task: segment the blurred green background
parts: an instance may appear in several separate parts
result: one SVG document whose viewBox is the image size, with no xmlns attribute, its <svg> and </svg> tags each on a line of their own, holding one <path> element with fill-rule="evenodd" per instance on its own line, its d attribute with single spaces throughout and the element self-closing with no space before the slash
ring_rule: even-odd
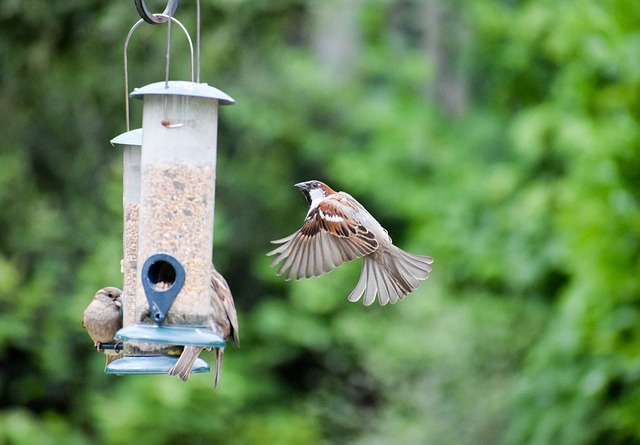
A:
<svg viewBox="0 0 640 445">
<path fill-rule="evenodd" d="M 205 0 L 202 6 L 202 80 L 234 96 L 236 105 L 221 108 L 214 254 L 217 267 L 228 279 L 239 312 L 242 347 L 227 349 L 220 386 L 211 390 L 212 374 L 194 375 L 187 384 L 166 376 L 110 376 L 103 374 L 104 358 L 95 352 L 80 323 L 82 311 L 99 287 L 122 284 L 122 159 L 109 140 L 125 131 L 122 51 L 125 35 L 138 18 L 132 0 L 0 0 L 0 444 L 640 444 L 640 3 L 636 0 L 456 0 L 443 2 L 436 0 Z M 366 308 L 345 300 L 359 276 L 359 260 L 310 281 L 286 282 L 268 265 L 269 240 L 287 236 L 302 224 L 307 205 L 293 183 L 315 178 L 354 195 L 382 222 L 400 248 L 435 257 L 434 274 L 419 290 L 395 306 Z M 164 79 L 165 27 L 145 25 L 134 34 L 129 51 L 131 88 Z M 187 45 L 182 34 L 174 32 L 171 79 L 188 79 Z M 183 0 L 175 14 L 195 35 L 195 1 Z M 141 101 L 132 101 L 132 128 L 140 127 Z M 149 1 L 150 10 L 163 10 L 162 1 Z"/>
</svg>

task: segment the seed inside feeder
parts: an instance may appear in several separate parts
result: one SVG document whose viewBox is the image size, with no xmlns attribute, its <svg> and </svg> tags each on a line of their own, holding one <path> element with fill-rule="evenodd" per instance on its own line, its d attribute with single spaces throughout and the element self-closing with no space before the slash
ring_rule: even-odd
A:
<svg viewBox="0 0 640 445">
<path fill-rule="evenodd" d="M 144 193 L 142 199 L 139 249 L 140 258 L 145 258 L 157 252 L 165 252 L 177 258 L 187 272 L 184 285 L 172 307 L 171 311 L 175 313 L 186 312 L 194 314 L 207 314 L 209 309 L 207 292 L 210 287 L 212 230 L 213 216 L 213 192 L 214 168 L 207 166 L 153 164 L 143 166 L 142 176 Z M 175 280 L 175 273 L 168 264 L 157 264 L 149 270 L 149 280 L 156 290 L 167 290 Z M 143 292 L 138 292 L 140 307 L 144 307 Z M 142 313 L 136 317 L 140 320 Z"/>
</svg>

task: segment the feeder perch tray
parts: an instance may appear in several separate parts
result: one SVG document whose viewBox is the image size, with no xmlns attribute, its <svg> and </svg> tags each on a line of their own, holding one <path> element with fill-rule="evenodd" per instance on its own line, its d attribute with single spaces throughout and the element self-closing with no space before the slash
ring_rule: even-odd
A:
<svg viewBox="0 0 640 445">
<path fill-rule="evenodd" d="M 115 337 L 116 341 L 135 342 L 144 342 L 176 345 L 197 346 L 208 348 L 224 347 L 226 343 L 222 337 L 205 327 L 143 325 L 139 324 L 126 327 L 118 331 Z"/>
<path fill-rule="evenodd" d="M 126 356 L 110 363 L 105 370 L 105 374 L 167 374 L 178 360 L 179 356 Z M 191 371 L 193 373 L 197 373 L 210 372 L 210 367 L 208 363 L 199 357 L 195 363 Z"/>
</svg>

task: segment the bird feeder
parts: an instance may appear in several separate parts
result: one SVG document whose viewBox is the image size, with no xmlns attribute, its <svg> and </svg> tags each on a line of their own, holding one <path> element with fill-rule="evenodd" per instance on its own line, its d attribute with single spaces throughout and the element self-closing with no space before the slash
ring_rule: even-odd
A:
<svg viewBox="0 0 640 445">
<path fill-rule="evenodd" d="M 125 311 L 124 328 L 117 333 L 116 339 L 125 342 L 125 357 L 143 357 L 148 368 L 144 373 L 167 372 L 178 357 L 165 355 L 173 351 L 169 345 L 188 345 L 208 347 L 222 347 L 226 344 L 220 336 L 205 328 L 210 309 L 211 279 L 216 167 L 218 104 L 233 104 L 233 99 L 221 91 L 208 85 L 181 81 L 157 82 L 135 90 L 131 96 L 144 99 L 143 110 L 142 147 L 139 159 L 139 185 L 136 179 L 136 163 L 135 148 L 125 146 L 125 238 Z M 109 372 L 126 373 L 121 359 L 113 362 Z M 136 215 L 138 219 L 137 234 L 135 228 Z M 160 358 L 154 364 L 153 355 Z M 135 264 L 135 282 L 132 276 Z"/>
<path fill-rule="evenodd" d="M 123 213 L 124 217 L 122 270 L 124 277 L 123 292 L 124 296 L 136 294 L 136 280 L 138 236 L 140 193 L 140 171 L 142 136 L 142 129 L 135 129 L 122 134 L 110 141 L 115 146 L 122 146 L 123 152 Z M 123 325 L 132 325 L 135 319 L 132 305 L 125 305 L 123 312 Z"/>
<path fill-rule="evenodd" d="M 205 84 L 172 81 L 155 83 L 134 91 L 131 97 L 144 98 L 143 117 L 143 141 L 141 159 L 140 204 L 140 219 L 138 245 L 139 277 L 136 293 L 136 305 L 135 318 L 138 323 L 159 325 L 176 325 L 185 323 L 204 326 L 208 317 L 210 302 L 215 188 L 218 102 L 233 103 L 233 99 L 224 93 Z M 167 331 L 170 340 L 172 335 L 181 335 Z"/>
<path fill-rule="evenodd" d="M 123 327 L 115 336 L 116 340 L 124 343 L 124 357 L 110 363 L 105 372 L 112 374 L 144 374 L 167 373 L 176 362 L 183 346 L 225 347 L 224 339 L 206 327 L 210 314 L 211 283 L 217 144 L 218 105 L 235 103 L 233 99 L 223 92 L 206 84 L 186 81 L 171 81 L 167 79 L 134 90 L 130 97 L 143 99 L 143 129 L 129 131 L 111 141 L 123 147 L 124 260 Z M 191 372 L 205 372 L 211 369 L 204 360 L 198 359 Z M 126 47 L 125 43 L 125 83 L 126 79 Z"/>
</svg>

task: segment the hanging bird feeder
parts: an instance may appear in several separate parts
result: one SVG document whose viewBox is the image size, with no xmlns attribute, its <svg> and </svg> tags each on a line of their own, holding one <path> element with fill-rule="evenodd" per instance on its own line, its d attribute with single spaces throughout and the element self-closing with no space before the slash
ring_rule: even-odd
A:
<svg viewBox="0 0 640 445">
<path fill-rule="evenodd" d="M 224 339 L 206 327 L 210 309 L 216 166 L 218 105 L 235 103 L 233 99 L 222 91 L 193 80 L 193 49 L 191 55 L 192 81 L 172 81 L 168 80 L 170 53 L 170 23 L 177 23 L 186 33 L 192 47 L 187 31 L 173 16 L 178 1 L 170 1 L 163 14 L 149 14 L 142 0 L 136 0 L 137 9 L 143 18 L 132 28 L 125 42 L 125 85 L 128 94 L 127 47 L 132 33 L 142 23 L 166 23 L 168 31 L 166 79 L 134 90 L 130 97 L 143 99 L 143 128 L 129 131 L 113 139 L 111 143 L 123 146 L 124 259 L 123 328 L 116 335 L 116 340 L 124 343 L 124 357 L 110 363 L 105 372 L 113 374 L 144 374 L 167 373 L 177 360 L 182 346 L 225 347 Z M 191 372 L 207 372 L 211 367 L 199 358 Z M 129 130 L 129 105 L 126 99 L 127 126 Z"/>
</svg>

